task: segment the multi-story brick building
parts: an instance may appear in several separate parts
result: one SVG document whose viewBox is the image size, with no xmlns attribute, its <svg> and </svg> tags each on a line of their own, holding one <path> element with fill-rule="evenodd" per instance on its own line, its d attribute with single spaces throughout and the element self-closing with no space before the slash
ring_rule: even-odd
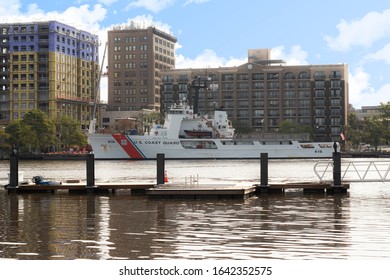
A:
<svg viewBox="0 0 390 280">
<path fill-rule="evenodd" d="M 348 94 L 348 70 L 346 64 L 321 65 L 307 65 L 291 66 L 283 65 L 282 61 L 270 60 L 270 50 L 266 49 L 259 50 L 249 50 L 247 63 L 236 67 L 225 67 L 201 69 L 166 69 L 161 72 L 163 83 L 161 89 L 163 97 L 161 108 L 166 111 L 171 104 L 185 98 L 193 103 L 194 96 L 198 95 L 198 104 L 194 104 L 200 113 L 211 113 L 215 107 L 223 107 L 231 119 L 247 125 L 253 130 L 265 132 L 274 132 L 278 131 L 280 123 L 285 120 L 311 127 L 316 141 L 332 141 L 340 139 L 340 133 L 347 122 Z"/>
<path fill-rule="evenodd" d="M 26 112 L 32 109 L 39 109 L 47 113 L 50 119 L 60 116 L 68 116 L 80 122 L 84 129 L 88 127 L 97 91 L 97 85 L 99 73 L 98 45 L 98 36 L 55 21 L 42 22 L 0 24 L 0 122 L 5 124 L 23 117 Z"/>
<path fill-rule="evenodd" d="M 160 99 L 161 71 L 175 67 L 175 57 L 174 46 L 177 40 L 176 38 L 154 27 L 140 28 L 135 25 L 129 25 L 127 26 L 117 26 L 108 32 L 108 110 L 117 111 L 135 111 L 145 109 L 160 111 Z"/>
</svg>

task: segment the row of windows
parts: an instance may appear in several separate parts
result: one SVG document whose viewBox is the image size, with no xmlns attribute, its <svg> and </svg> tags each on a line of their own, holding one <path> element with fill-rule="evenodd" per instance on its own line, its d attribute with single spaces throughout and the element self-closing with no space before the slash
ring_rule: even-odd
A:
<svg viewBox="0 0 390 280">
<path fill-rule="evenodd" d="M 137 42 L 137 38 L 135 37 L 127 37 L 123 38 L 123 41 L 127 43 L 133 43 Z M 122 42 L 122 38 L 120 37 L 114 37 L 113 39 L 114 43 L 118 43 Z M 148 41 L 148 37 L 146 36 L 141 36 L 139 39 L 140 42 L 144 42 Z"/>
<path fill-rule="evenodd" d="M 128 97 L 124 98 L 124 103 L 138 103 L 136 102 L 144 103 L 148 103 L 149 101 L 148 102 L 148 97 L 142 97 L 138 99 L 139 98 L 133 97 Z M 122 103 L 122 99 L 121 97 L 118 97 L 114 98 L 114 103 Z"/>
<path fill-rule="evenodd" d="M 121 60 L 124 56 L 124 59 L 129 60 L 135 60 L 137 59 L 137 55 L 135 54 L 125 54 L 127 55 L 122 56 L 121 54 L 114 54 L 113 59 L 116 60 Z M 140 57 L 138 57 L 142 60 L 147 60 L 148 56 L 147 54 L 140 54 Z"/>
<path fill-rule="evenodd" d="M 223 81 L 232 81 L 236 80 L 240 81 L 248 81 L 250 77 L 255 81 L 260 80 L 264 80 L 266 76 L 268 80 L 279 80 L 280 76 L 280 73 L 254 73 L 250 74 L 246 73 L 240 74 L 222 74 L 221 79 Z M 329 78 L 336 79 L 341 79 L 340 71 L 330 71 Z M 310 73 L 305 71 L 298 74 L 298 79 L 310 79 Z M 295 79 L 295 75 L 291 72 L 284 73 L 283 79 L 288 80 Z M 325 75 L 323 71 L 319 71 L 314 74 L 313 78 L 317 79 L 321 78 L 325 79 Z M 166 82 L 174 82 L 173 76 L 167 75 L 162 79 Z M 212 79 L 216 80 L 216 75 L 211 75 Z M 185 75 L 186 81 L 189 78 Z M 320 83 L 325 81 L 317 81 Z"/>
<path fill-rule="evenodd" d="M 138 91 L 135 89 L 125 89 L 124 92 L 126 95 L 133 95 L 137 93 L 138 92 L 142 95 L 144 95 L 148 93 L 148 89 L 146 88 L 142 88 Z M 121 95 L 123 91 L 121 90 L 123 89 L 114 89 L 114 95 Z"/>
<path fill-rule="evenodd" d="M 116 87 L 121 87 L 123 83 L 125 87 L 135 87 L 137 84 L 137 80 L 125 80 L 122 84 L 122 81 L 120 80 L 114 80 L 113 84 L 115 88 Z M 148 80 L 146 79 L 141 79 L 143 80 L 139 80 L 141 86 L 145 86 L 148 85 Z"/>
<path fill-rule="evenodd" d="M 155 52 L 161 53 L 165 55 L 167 55 L 173 57 L 174 57 L 174 52 L 165 49 L 157 46 L 155 46 Z"/>
<path fill-rule="evenodd" d="M 131 52 L 133 51 L 137 51 L 137 46 L 133 45 L 128 45 L 124 47 L 124 50 L 127 51 Z M 148 50 L 148 46 L 146 45 L 140 45 L 142 46 L 138 46 L 140 51 L 146 51 Z M 122 51 L 122 46 L 114 46 L 114 52 L 118 52 Z"/>
<path fill-rule="evenodd" d="M 161 46 L 167 47 L 173 49 L 174 49 L 174 44 L 170 42 L 157 37 L 155 37 L 155 43 L 158 44 L 163 45 Z"/>
</svg>

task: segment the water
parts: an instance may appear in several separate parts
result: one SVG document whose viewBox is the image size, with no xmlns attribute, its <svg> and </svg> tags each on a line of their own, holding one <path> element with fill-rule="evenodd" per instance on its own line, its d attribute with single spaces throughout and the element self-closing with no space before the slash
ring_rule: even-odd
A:
<svg viewBox="0 0 390 280">
<path fill-rule="evenodd" d="M 353 183 L 347 195 L 304 194 L 298 190 L 287 191 L 284 195 L 264 195 L 243 200 L 233 200 L 149 199 L 145 196 L 131 195 L 129 191 L 119 191 L 114 194 L 89 195 L 85 194 L 70 194 L 66 192 L 10 194 L 0 189 L 0 258 L 31 260 L 104 259 L 158 260 L 167 259 L 189 259 L 194 260 L 217 259 L 243 260 L 259 258 L 297 260 L 315 259 L 381 259 L 390 257 L 390 183 Z M 184 181 L 186 176 L 199 176 L 199 182 L 259 182 L 259 161 L 166 161 L 166 167 L 169 179 L 175 182 Z M 114 181 L 118 182 L 131 181 L 156 182 L 156 165 L 155 161 L 96 161 L 96 182 Z M 20 161 L 19 169 L 27 180 L 39 174 L 50 180 L 84 179 L 86 175 L 85 161 Z M 316 160 L 272 160 L 269 166 L 270 182 L 291 181 L 318 181 L 313 170 Z M 0 161 L 0 185 L 8 183 L 9 161 Z"/>
</svg>

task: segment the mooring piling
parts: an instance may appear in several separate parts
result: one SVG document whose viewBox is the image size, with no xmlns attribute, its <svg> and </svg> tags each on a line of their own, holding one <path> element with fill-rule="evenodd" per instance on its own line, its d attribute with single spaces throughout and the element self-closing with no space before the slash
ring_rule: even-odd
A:
<svg viewBox="0 0 390 280">
<path fill-rule="evenodd" d="M 86 176 L 87 182 L 86 186 L 87 188 L 91 188 L 95 187 L 95 163 L 94 154 L 92 153 L 88 153 L 86 156 Z"/>
<path fill-rule="evenodd" d="M 165 180 L 164 181 L 165 173 L 165 154 L 157 154 L 157 185 L 163 185 Z"/>
<path fill-rule="evenodd" d="M 15 146 L 13 148 L 10 155 L 10 164 L 9 183 L 9 188 L 17 188 L 19 184 L 18 167 L 18 163 L 19 159 L 18 152 Z"/>
</svg>

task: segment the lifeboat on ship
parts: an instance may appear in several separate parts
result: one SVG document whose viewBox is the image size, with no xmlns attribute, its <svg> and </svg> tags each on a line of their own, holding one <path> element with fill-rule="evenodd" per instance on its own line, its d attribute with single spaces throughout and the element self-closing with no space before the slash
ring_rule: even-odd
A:
<svg viewBox="0 0 390 280">
<path fill-rule="evenodd" d="M 193 137 L 201 138 L 206 137 L 212 137 L 212 131 L 202 130 L 184 130 L 184 131 L 188 136 Z"/>
</svg>

